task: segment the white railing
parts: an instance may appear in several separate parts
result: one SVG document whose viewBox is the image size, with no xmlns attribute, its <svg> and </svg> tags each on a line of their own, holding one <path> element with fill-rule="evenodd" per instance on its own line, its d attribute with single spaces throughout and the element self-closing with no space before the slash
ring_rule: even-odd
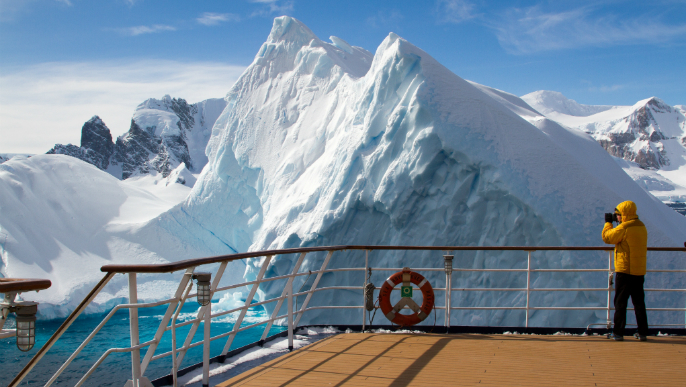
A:
<svg viewBox="0 0 686 387">
<path fill-rule="evenodd" d="M 225 357 L 238 333 L 266 324 L 260 342 L 265 340 L 275 321 L 286 319 L 288 332 L 288 348 L 293 350 L 293 333 L 307 311 L 325 309 L 361 309 L 362 329 L 367 328 L 367 310 L 365 306 L 364 290 L 372 272 L 396 272 L 403 268 L 371 267 L 369 263 L 369 252 L 376 250 L 436 250 L 445 252 L 443 268 L 411 268 L 418 272 L 444 272 L 446 287 L 432 289 L 439 292 L 450 290 L 443 306 L 435 305 L 435 309 L 444 311 L 444 327 L 450 328 L 451 312 L 455 310 L 525 310 L 524 328 L 528 328 L 530 312 L 538 310 L 606 310 L 607 323 L 589 323 L 611 327 L 612 257 L 611 247 L 428 247 L 405 246 L 336 246 L 330 247 L 293 249 L 248 253 L 198 259 L 162 265 L 109 265 L 102 268 L 106 275 L 9 385 L 17 386 L 76 318 L 117 273 L 127 274 L 129 283 L 129 303 L 119 305 L 110 311 L 102 321 L 46 383 L 46 387 L 51 385 L 107 323 L 119 309 L 129 309 L 131 347 L 108 349 L 75 385 L 80 387 L 112 352 L 131 352 L 132 380 L 126 385 L 139 386 L 152 385 L 144 375 L 151 362 L 171 356 L 173 385 L 176 385 L 178 371 L 188 350 L 203 345 L 203 385 L 209 384 L 210 341 L 226 339 L 220 355 Z M 243 306 L 212 314 L 212 303 L 199 308 L 195 319 L 180 323 L 176 322 L 185 301 L 196 297 L 197 293 L 192 293 L 192 276 L 197 267 L 216 263 L 220 265 L 212 278 L 211 295 L 249 285 L 250 289 Z M 608 251 L 608 267 L 603 269 L 532 269 L 531 252 L 551 250 L 562 251 Z M 452 251 L 481 251 L 515 250 L 527 252 L 526 269 L 481 269 L 452 267 Z M 137 303 L 137 273 L 170 273 L 185 269 L 173 298 L 149 303 Z M 531 273 L 573 273 L 601 272 L 608 273 L 607 287 L 589 288 L 531 288 Z M 452 272 L 526 273 L 526 288 L 452 288 Z M 531 292 L 559 292 L 565 291 L 607 291 L 607 306 L 594 307 L 552 306 L 531 306 L 530 299 Z M 453 292 L 526 292 L 526 306 L 452 306 Z M 229 262 L 236 260 L 265 257 L 254 281 L 218 287 Z M 334 306 L 309 306 L 313 294 L 328 290 L 355 290 L 363 292 L 362 305 Z M 152 339 L 142 344 L 139 339 L 138 309 L 166 305 L 168 306 Z M 329 264 L 335 251 L 360 250 L 365 251 L 365 267 L 328 269 Z M 349 272 L 363 271 L 365 280 L 361 286 L 318 286 L 324 273 Z M 266 272 L 275 255 L 299 254 L 290 274 L 265 278 Z M 253 302 L 260 284 L 285 279 L 286 283 L 279 297 Z M 271 303 L 276 303 L 270 316 L 259 322 L 241 327 L 248 309 L 262 306 Z M 210 330 L 212 320 L 235 312 L 239 314 L 231 330 L 211 337 Z M 327 251 L 319 270 L 299 271 L 307 253 Z M 309 290 L 292 292 L 295 278 L 315 275 Z M 157 348 L 167 330 L 172 332 L 172 350 L 156 354 Z M 177 346 L 176 328 L 192 325 L 181 346 Z M 686 289 L 668 289 L 646 288 L 647 292 L 686 292 Z M 203 340 L 192 342 L 201 322 L 204 322 Z M 686 311 L 683 307 L 668 308 L 648 308 L 647 311 Z M 651 251 L 681 251 L 686 252 L 686 248 L 650 248 Z M 302 296 L 306 299 L 298 308 L 294 308 L 293 298 Z M 686 270 L 647 270 L 653 272 L 686 273 Z M 285 300 L 287 304 L 286 314 L 278 315 Z M 141 350 L 147 347 L 146 351 L 141 360 Z M 682 324 L 671 324 L 675 326 L 686 326 Z"/>
</svg>

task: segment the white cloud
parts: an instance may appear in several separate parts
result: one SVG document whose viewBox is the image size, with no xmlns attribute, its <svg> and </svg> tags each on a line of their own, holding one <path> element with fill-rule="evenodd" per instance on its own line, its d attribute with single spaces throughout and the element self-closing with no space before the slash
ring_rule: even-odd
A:
<svg viewBox="0 0 686 387">
<path fill-rule="evenodd" d="M 207 26 L 211 26 L 216 25 L 222 22 L 231 21 L 240 21 L 240 17 L 238 15 L 230 13 L 224 13 L 222 14 L 206 12 L 199 17 L 195 20 L 199 23 Z"/>
<path fill-rule="evenodd" d="M 531 53 L 540 51 L 597 46 L 664 43 L 686 36 L 686 24 L 676 25 L 668 25 L 655 18 L 638 18 L 630 19 L 613 16 L 599 16 L 594 14 L 592 8 L 587 7 L 561 12 L 544 12 L 538 6 L 525 9 L 511 9 L 501 20 L 490 23 L 503 47 L 513 53 Z"/>
<path fill-rule="evenodd" d="M 390 11 L 382 10 L 383 11 L 378 11 L 376 15 L 368 17 L 366 20 L 366 24 L 370 26 L 375 28 L 384 27 L 396 28 L 397 24 L 405 18 L 399 11 L 394 9 Z"/>
<path fill-rule="evenodd" d="M 124 35 L 132 36 L 136 36 L 144 34 L 157 33 L 167 31 L 175 31 L 176 29 L 175 27 L 166 25 L 160 25 L 156 24 L 151 26 L 137 26 L 125 28 L 114 29 Z"/>
<path fill-rule="evenodd" d="M 251 3 L 262 4 L 266 6 L 251 13 L 251 17 L 258 16 L 269 16 L 276 13 L 279 14 L 288 14 L 292 12 L 294 8 L 294 1 L 267 0 L 250 0 Z"/>
<path fill-rule="evenodd" d="M 602 85 L 604 86 L 592 86 L 587 89 L 591 92 L 596 92 L 607 93 L 617 91 L 622 89 L 625 87 L 622 85 L 616 85 L 608 86 Z"/>
<path fill-rule="evenodd" d="M 149 98 L 160 98 L 166 94 L 194 103 L 210 98 L 223 98 L 246 67 L 207 62 L 185 63 L 173 61 L 154 61 L 150 60 L 124 63 L 98 62 L 76 63 L 46 63 L 13 70 L 5 68 L 0 77 L 0 153 L 45 153 L 57 143 L 79 144 L 82 124 L 94 115 L 99 115 L 112 131 L 113 136 L 119 136 L 129 129 L 131 117 L 137 105 Z"/>
<path fill-rule="evenodd" d="M 436 5 L 436 13 L 438 17 L 438 21 L 441 23 L 459 23 L 475 17 L 473 13 L 475 7 L 473 4 L 465 0 L 437 0 Z"/>
<path fill-rule="evenodd" d="M 56 1 L 64 4 L 68 6 L 73 6 L 72 2 L 69 0 L 58 0 Z"/>
</svg>

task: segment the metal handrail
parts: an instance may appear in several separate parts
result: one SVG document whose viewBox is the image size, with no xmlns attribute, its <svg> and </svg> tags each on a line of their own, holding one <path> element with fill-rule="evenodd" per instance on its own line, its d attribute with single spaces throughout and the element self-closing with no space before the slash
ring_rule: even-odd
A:
<svg viewBox="0 0 686 387">
<path fill-rule="evenodd" d="M 500 247 L 484 246 L 399 246 L 359 245 L 342 245 L 334 246 L 282 249 L 243 253 L 185 260 L 162 264 L 137 264 L 103 265 L 100 271 L 116 273 L 168 273 L 207 264 L 227 262 L 249 258 L 300 253 L 349 250 L 406 250 L 447 251 L 573 251 L 614 251 L 613 247 L 609 246 L 589 247 L 573 247 L 551 246 L 542 247 L 522 246 L 504 246 Z M 686 247 L 648 247 L 648 251 L 686 251 Z"/>
<path fill-rule="evenodd" d="M 487 269 L 453 268 L 449 273 L 443 268 L 412 268 L 417 271 L 446 271 L 446 287 L 433 289 L 439 291 L 450 290 L 444 306 L 435 305 L 436 309 L 445 311 L 445 326 L 450 328 L 450 310 L 526 310 L 526 327 L 528 326 L 529 311 L 542 310 L 607 310 L 608 324 L 611 308 L 610 301 L 611 286 L 604 288 L 531 288 L 530 283 L 530 272 L 612 272 L 612 247 L 529 247 L 429 246 L 332 246 L 324 247 L 273 250 L 209 257 L 156 265 L 105 265 L 100 269 L 107 274 L 81 303 L 20 373 L 10 382 L 10 386 L 17 385 L 116 273 L 125 273 L 129 275 L 130 303 L 115 307 L 50 380 L 49 384 L 53 382 L 117 310 L 127 307 L 131 312 L 132 347 L 109 349 L 79 382 L 79 386 L 111 352 L 132 352 L 134 386 L 142 376 L 150 362 L 179 352 L 172 369 L 177 370 L 187 350 L 204 344 L 203 363 L 209 362 L 209 341 L 229 337 L 221 355 L 226 354 L 235 334 L 267 323 L 263 337 L 268 333 L 273 321 L 288 319 L 289 349 L 293 347 L 293 331 L 306 311 L 321 309 L 362 309 L 364 330 L 366 317 L 364 306 L 307 306 L 314 293 L 327 290 L 362 290 L 364 286 L 337 286 L 317 287 L 323 273 L 351 271 L 398 271 L 402 268 L 373 268 L 368 266 L 368 252 L 374 250 L 481 251 L 524 251 L 528 253 L 527 269 Z M 183 276 L 175 297 L 154 303 L 138 304 L 136 293 L 136 273 L 169 273 L 185 269 L 187 274 L 192 272 L 195 267 L 215 263 L 222 263 L 212 286 L 213 293 L 241 287 L 252 286 L 244 306 L 212 314 L 211 306 L 200 308 L 197 318 L 176 325 L 175 317 L 169 326 L 169 320 L 178 303 L 195 296 L 187 292 L 181 297 L 182 291 L 187 289 L 188 276 Z M 531 269 L 531 253 L 535 251 L 609 251 L 608 269 Z M 529 305 L 529 293 L 543 291 L 608 291 L 608 307 L 537 307 Z M 527 288 L 455 288 L 449 285 L 452 272 L 502 272 L 527 273 Z M 526 292 L 526 306 L 490 307 L 467 307 L 451 306 L 450 301 L 453 291 L 511 291 Z M 222 287 L 217 287 L 227 263 L 232 261 L 266 256 L 256 280 Z M 154 339 L 142 344 L 138 344 L 137 310 L 141 307 L 157 306 L 169 304 Z M 365 267 L 326 269 L 333 252 L 344 250 L 362 250 L 367 252 Z M 158 355 L 153 354 L 165 331 L 192 324 L 191 330 L 180 348 Z M 273 256 L 300 253 L 300 257 L 292 273 L 268 278 L 262 278 Z M 252 300 L 260 283 L 288 279 L 281 296 L 253 303 Z M 210 319 L 241 311 L 232 330 L 213 337 L 208 336 Z M 271 317 L 259 322 L 240 327 L 248 309 L 277 301 L 277 307 Z M 299 265 L 308 252 L 329 252 L 320 269 L 299 273 Z M 316 274 L 311 288 L 294 294 L 291 283 L 295 277 Z M 190 343 L 199 323 L 205 321 L 205 337 L 201 341 Z M 307 296 L 298 310 L 293 310 L 292 299 L 299 296 Z M 677 251 L 686 252 L 685 248 L 648 248 L 649 251 Z M 288 314 L 276 316 L 284 300 L 288 301 Z M 686 308 L 653 308 L 647 310 L 664 311 L 682 311 Z M 140 348 L 150 347 L 140 366 Z M 648 291 L 660 291 L 679 292 L 686 289 L 644 289 Z M 649 270 L 649 272 L 686 272 L 686 270 Z M 206 364 L 203 376 L 205 380 L 209 371 Z"/>
<path fill-rule="evenodd" d="M 51 281 L 46 279 L 35 279 L 13 278 L 0 278 L 0 293 L 11 293 L 33 291 L 38 291 L 47 289 L 51 287 Z"/>
</svg>

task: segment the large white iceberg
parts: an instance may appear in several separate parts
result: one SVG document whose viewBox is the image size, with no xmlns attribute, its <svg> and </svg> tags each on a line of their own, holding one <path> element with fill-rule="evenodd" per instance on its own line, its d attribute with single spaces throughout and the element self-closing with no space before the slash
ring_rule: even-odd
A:
<svg viewBox="0 0 686 387">
<path fill-rule="evenodd" d="M 638 187 L 594 140 L 583 132 L 565 129 L 537 113 L 518 97 L 462 80 L 415 46 L 392 33 L 380 45 L 373 58 L 356 46 L 350 53 L 337 37 L 332 45 L 321 41 L 302 23 L 290 17 L 276 18 L 270 35 L 253 62 L 227 96 L 228 105 L 215 124 L 207 150 L 209 162 L 185 204 L 162 216 L 159 222 L 174 235 L 185 229 L 197 237 L 219 240 L 235 251 L 305 246 L 350 244 L 369 245 L 600 246 L 603 214 L 625 200 L 634 200 L 650 232 L 650 246 L 680 246 L 686 230 L 686 220 Z M 604 267 L 608 255 L 596 253 L 577 254 L 535 253 L 533 263 L 539 267 Z M 525 253 L 459 253 L 458 264 L 470 267 L 526 267 Z M 441 266 L 440 253 L 374 253 L 370 257 L 374 266 Z M 521 324 L 521 313 L 481 312 L 455 315 L 455 324 Z M 580 325 L 596 319 L 592 313 L 545 313 L 534 313 L 534 325 Z M 522 293 L 483 292 L 465 299 L 473 305 L 511 305 L 522 302 Z M 537 276 L 536 287 L 588 286 L 583 276 Z M 557 305 L 587 304 L 604 301 L 603 295 L 558 293 L 547 301 Z M 307 314 L 303 322 L 345 321 L 359 323 L 360 317 L 326 311 Z M 314 298 L 313 304 L 359 303 L 359 294 L 351 292 L 347 298 L 329 291 Z M 363 252 L 338 253 L 332 264 L 339 267 L 364 266 Z M 468 279 L 481 285 L 498 282 L 498 286 L 517 283 L 521 277 L 474 275 Z M 323 277 L 322 284 L 362 284 L 362 276 L 336 274 Z M 684 260 L 668 254 L 655 255 L 656 266 L 684 267 Z M 269 274 L 284 274 L 291 269 L 293 257 L 277 257 Z M 322 256 L 305 261 L 304 270 L 319 268 Z M 684 280 L 659 277 L 660 285 L 679 285 Z M 278 295 L 280 287 L 264 288 L 263 296 Z M 528 108 L 531 123 L 518 115 Z M 249 265 L 246 275 L 250 279 L 257 270 Z M 202 229 L 190 225 L 202 222 Z M 440 276 L 430 276 L 439 284 Z"/>
</svg>

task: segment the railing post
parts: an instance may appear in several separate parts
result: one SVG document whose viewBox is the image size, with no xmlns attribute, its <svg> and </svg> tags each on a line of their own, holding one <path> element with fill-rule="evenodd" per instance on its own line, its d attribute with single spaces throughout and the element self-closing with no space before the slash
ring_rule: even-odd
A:
<svg viewBox="0 0 686 387">
<path fill-rule="evenodd" d="M 452 286 L 451 281 L 453 265 L 452 263 L 454 256 L 450 254 L 452 251 L 446 251 L 446 254 L 442 257 L 444 257 L 444 268 L 446 276 L 445 304 L 445 322 L 446 332 L 449 331 L 450 326 L 451 308 Z"/>
<path fill-rule="evenodd" d="M 134 307 L 129 309 L 130 327 L 130 342 L 132 347 L 137 346 L 140 342 L 139 337 L 138 314 L 138 309 Z M 140 349 L 136 349 L 131 352 L 132 370 L 132 377 L 133 387 L 138 387 L 141 374 Z M 129 285 L 129 304 L 137 304 L 137 282 L 136 273 L 128 273 Z"/>
<path fill-rule="evenodd" d="M 211 320 L 211 310 L 212 304 L 211 302 L 205 307 L 206 309 L 204 315 L 204 330 L 203 353 L 203 374 L 202 381 L 203 387 L 209 387 L 209 372 L 210 350 L 210 342 L 211 334 L 210 336 Z"/>
<path fill-rule="evenodd" d="M 527 266 L 527 277 L 526 304 L 526 308 L 525 327 L 528 328 L 529 324 L 529 317 L 530 295 L 530 289 L 531 259 L 531 251 L 528 251 Z"/>
<path fill-rule="evenodd" d="M 612 329 L 611 312 L 611 295 L 613 288 L 612 258 L 613 252 L 614 251 L 610 251 L 608 255 L 608 274 L 609 272 L 608 281 L 607 307 L 607 321 L 606 319 L 607 326 L 607 330 Z"/>
<path fill-rule="evenodd" d="M 366 288 L 367 282 L 368 280 L 367 275 L 369 268 L 369 263 L 368 258 L 369 250 L 365 250 L 365 269 L 364 274 L 363 297 L 363 302 L 362 325 L 362 332 L 364 332 L 366 328 L 367 311 L 366 308 Z"/>
<path fill-rule="evenodd" d="M 293 333 L 294 329 L 293 320 L 293 282 L 289 281 L 287 285 L 288 287 L 287 292 L 288 290 L 288 347 L 289 351 L 293 351 Z"/>
</svg>

